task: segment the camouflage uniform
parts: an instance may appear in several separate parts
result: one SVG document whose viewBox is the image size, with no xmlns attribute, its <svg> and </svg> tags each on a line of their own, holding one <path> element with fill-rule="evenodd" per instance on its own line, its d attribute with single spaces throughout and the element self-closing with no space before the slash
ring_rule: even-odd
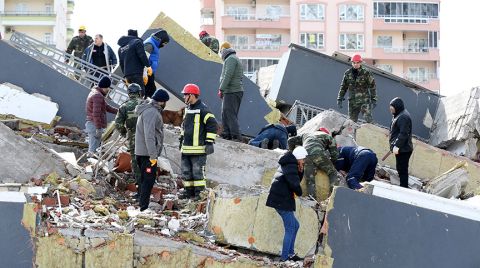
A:
<svg viewBox="0 0 480 268">
<path fill-rule="evenodd" d="M 338 159 L 338 152 L 335 140 L 332 136 L 323 132 L 317 131 L 312 133 L 308 133 L 298 136 L 290 138 L 288 141 L 289 150 L 293 150 L 298 145 L 303 145 L 307 151 L 308 155 L 305 160 L 304 173 L 306 180 L 308 194 L 315 198 L 316 198 L 315 177 L 318 170 L 324 171 L 328 175 L 330 184 L 330 192 L 337 180 L 337 172 L 333 163 Z"/>
<path fill-rule="evenodd" d="M 129 152 L 131 156 L 131 160 L 132 170 L 134 174 L 137 184 L 141 174 L 137 163 L 134 151 L 135 145 L 135 135 L 137 119 L 137 115 L 134 113 L 135 108 L 142 99 L 141 99 L 139 94 L 131 94 L 128 101 L 121 105 L 116 116 L 115 121 L 115 127 L 120 133 L 123 137 L 127 136 L 129 147 Z"/>
<path fill-rule="evenodd" d="M 372 74 L 362 66 L 358 70 L 356 80 L 353 71 L 353 67 L 347 70 L 344 75 L 337 99 L 339 101 L 343 101 L 347 91 L 349 91 L 349 106 L 348 111 L 350 119 L 357 122 L 359 113 L 362 112 L 365 120 L 369 123 L 373 122 L 372 114 L 372 110 L 375 106 L 377 101 L 376 88 L 375 81 Z"/>
<path fill-rule="evenodd" d="M 219 44 L 218 40 L 215 37 L 207 35 L 201 39 L 201 42 L 211 49 L 214 53 L 218 54 L 219 50 Z"/>
<path fill-rule="evenodd" d="M 86 36 L 82 38 L 78 36 L 73 37 L 68 46 L 66 51 L 69 55 L 70 54 L 74 51 L 74 56 L 79 57 L 77 58 L 82 58 L 84 51 L 87 47 L 93 43 L 93 40 L 91 36 L 85 35 Z"/>
</svg>

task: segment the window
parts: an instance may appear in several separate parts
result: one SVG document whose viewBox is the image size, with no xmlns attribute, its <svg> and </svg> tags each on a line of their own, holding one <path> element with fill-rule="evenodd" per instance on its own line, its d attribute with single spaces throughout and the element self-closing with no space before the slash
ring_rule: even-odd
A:
<svg viewBox="0 0 480 268">
<path fill-rule="evenodd" d="M 45 33 L 44 36 L 44 43 L 47 43 L 45 44 L 49 45 L 53 44 L 52 35 L 51 33 Z"/>
<path fill-rule="evenodd" d="M 201 25 L 214 25 L 214 12 L 207 12 L 203 13 L 202 11 L 201 18 Z"/>
<path fill-rule="evenodd" d="M 410 3 L 398 2 L 374 2 L 374 17 L 387 17 L 408 18 L 438 18 L 439 10 L 439 5 L 432 3 Z M 406 20 L 405 22 L 412 22 L 414 23 L 417 21 L 414 19 Z M 401 20 L 400 22 L 404 22 L 403 20 Z"/>
<path fill-rule="evenodd" d="M 407 52 L 413 53 L 428 52 L 427 43 L 429 42 L 425 39 L 408 39 L 407 42 Z"/>
<path fill-rule="evenodd" d="M 268 6 L 266 9 L 266 14 L 265 18 L 267 19 L 278 20 L 279 18 L 282 14 L 282 10 L 281 6 L 277 6 L 276 4 L 275 6 L 271 5 L 273 6 Z"/>
<path fill-rule="evenodd" d="M 438 32 L 428 32 L 428 47 L 433 48 L 437 48 L 438 46 Z"/>
<path fill-rule="evenodd" d="M 342 50 L 363 50 L 364 48 L 364 35 L 362 34 L 350 34 L 342 33 L 344 34 L 340 34 L 339 47 Z"/>
<path fill-rule="evenodd" d="M 248 36 L 236 35 L 227 35 L 226 37 L 226 41 L 230 43 L 235 49 L 247 50 L 248 48 L 249 41 L 248 40 Z"/>
<path fill-rule="evenodd" d="M 253 74 L 261 68 L 276 64 L 278 63 L 278 59 L 240 59 L 242 64 L 244 68 L 244 74 L 248 77 L 250 78 Z"/>
<path fill-rule="evenodd" d="M 15 6 L 15 11 L 19 13 L 26 13 L 27 11 L 27 7 L 26 3 L 17 3 Z"/>
<path fill-rule="evenodd" d="M 342 21 L 363 21 L 364 19 L 364 9 L 363 5 L 348 5 L 344 4 L 339 6 L 339 19 Z"/>
<path fill-rule="evenodd" d="M 281 34 L 258 34 L 254 37 L 256 37 L 256 41 L 255 41 L 257 48 L 263 48 L 265 49 L 272 48 L 272 46 L 280 46 L 282 42 L 281 40 L 282 38 Z"/>
<path fill-rule="evenodd" d="M 378 36 L 377 39 L 377 47 L 384 48 L 391 48 L 392 46 L 392 36 Z"/>
<path fill-rule="evenodd" d="M 300 19 L 303 20 L 323 20 L 325 19 L 324 10 L 324 5 L 322 4 L 301 4 L 300 7 Z"/>
<path fill-rule="evenodd" d="M 428 80 L 428 71 L 426 68 L 422 67 L 409 67 L 408 70 L 406 77 L 409 80 L 413 82 L 427 82 Z"/>
<path fill-rule="evenodd" d="M 46 3 L 45 6 L 45 12 L 48 14 L 52 14 L 53 12 L 53 8 L 52 4 Z"/>
<path fill-rule="evenodd" d="M 388 64 L 379 64 L 375 66 L 377 67 L 377 68 L 390 73 L 393 73 L 393 66 Z"/>
<path fill-rule="evenodd" d="M 247 20 L 251 19 L 248 17 L 250 17 L 248 13 L 249 11 L 248 7 L 227 7 L 227 12 L 226 12 L 228 16 L 233 16 L 235 20 Z"/>
<path fill-rule="evenodd" d="M 324 47 L 324 34 L 322 33 L 301 33 L 300 36 L 300 44 L 305 47 L 312 49 L 323 49 Z"/>
</svg>

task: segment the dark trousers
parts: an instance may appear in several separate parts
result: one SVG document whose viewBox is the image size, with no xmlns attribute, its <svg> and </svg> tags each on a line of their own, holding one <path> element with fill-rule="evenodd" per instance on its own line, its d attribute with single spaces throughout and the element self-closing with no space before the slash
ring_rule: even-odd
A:
<svg viewBox="0 0 480 268">
<path fill-rule="evenodd" d="M 299 229 L 299 223 L 295 216 L 293 211 L 287 211 L 276 209 L 277 213 L 281 216 L 283 223 L 285 231 L 281 255 L 281 259 L 284 261 L 288 259 L 290 256 L 294 255 L 294 247 L 297 233 Z"/>
<path fill-rule="evenodd" d="M 156 179 L 157 169 L 157 165 L 153 166 L 151 165 L 149 156 L 136 156 L 137 162 L 141 173 L 139 182 L 140 198 L 139 205 L 140 203 L 140 210 L 142 211 L 148 208 L 149 205 L 151 192 Z"/>
<path fill-rule="evenodd" d="M 141 74 L 137 74 L 133 75 L 125 76 L 125 78 L 129 84 L 136 83 L 142 88 L 142 92 L 141 93 L 143 97 L 145 94 L 145 86 L 143 80 L 143 75 Z"/>
<path fill-rule="evenodd" d="M 153 72 L 151 76 L 148 76 L 148 81 L 146 85 L 145 86 L 145 100 L 148 96 L 150 99 L 156 90 L 155 79 L 154 73 Z"/>
<path fill-rule="evenodd" d="M 205 189 L 206 183 L 206 179 L 205 170 L 207 155 L 188 155 L 182 154 L 181 159 L 181 169 L 184 182 L 184 187 L 187 193 L 191 198 L 198 194 Z"/>
<path fill-rule="evenodd" d="M 238 120 L 238 114 L 243 95 L 243 92 L 235 92 L 233 93 L 225 93 L 223 96 L 221 118 L 222 116 L 223 131 L 222 136 L 226 138 L 236 139 L 240 139 L 241 135 Z"/>
<path fill-rule="evenodd" d="M 409 175 L 408 174 L 409 160 L 412 154 L 412 152 L 403 152 L 396 155 L 395 154 L 396 162 L 396 168 L 400 178 L 400 186 L 405 188 L 409 188 L 408 183 L 408 179 Z"/>
</svg>

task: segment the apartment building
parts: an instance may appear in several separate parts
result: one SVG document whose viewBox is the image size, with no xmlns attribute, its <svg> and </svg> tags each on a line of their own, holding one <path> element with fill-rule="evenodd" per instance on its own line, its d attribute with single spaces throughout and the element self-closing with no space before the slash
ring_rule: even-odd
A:
<svg viewBox="0 0 480 268">
<path fill-rule="evenodd" d="M 246 74 L 251 75 L 261 67 L 277 63 L 283 53 L 287 51 L 289 43 L 296 43 L 317 51 L 330 55 L 336 51 L 349 55 L 359 53 L 371 64 L 386 71 L 417 83 L 432 90 L 439 90 L 440 86 L 438 77 L 440 65 L 439 46 L 439 16 L 440 0 L 409 1 L 333 0 L 201 0 L 201 28 L 216 36 L 220 41 L 229 41 L 235 48 L 244 65 Z"/>
<path fill-rule="evenodd" d="M 0 0 L 0 32 L 4 38 L 8 39 L 15 30 L 31 36 L 50 45 L 54 45 L 59 49 L 66 49 L 67 44 L 73 36 L 74 32 L 70 25 L 74 7 L 74 0 Z"/>
</svg>

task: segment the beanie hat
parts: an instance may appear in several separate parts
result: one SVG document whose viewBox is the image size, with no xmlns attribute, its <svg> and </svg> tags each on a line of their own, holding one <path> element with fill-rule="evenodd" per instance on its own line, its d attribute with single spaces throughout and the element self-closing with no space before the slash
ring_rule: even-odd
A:
<svg viewBox="0 0 480 268">
<path fill-rule="evenodd" d="M 168 33 L 163 29 L 159 29 L 158 31 L 151 35 L 159 39 L 161 43 L 168 43 L 170 40 Z"/>
<path fill-rule="evenodd" d="M 292 137 L 297 135 L 297 129 L 295 125 L 289 125 L 291 126 L 287 126 L 286 129 L 287 129 L 287 133 L 291 136 L 292 136 Z"/>
<path fill-rule="evenodd" d="M 305 158 L 308 154 L 308 153 L 304 147 L 300 146 L 299 146 L 295 148 L 292 153 L 294 153 L 293 154 L 297 160 L 305 159 Z"/>
<path fill-rule="evenodd" d="M 220 45 L 220 50 L 225 49 L 231 48 L 231 44 L 228 42 L 223 42 L 221 46 Z"/>
<path fill-rule="evenodd" d="M 157 89 L 152 96 L 152 99 L 158 102 L 167 102 L 169 100 L 169 96 L 167 92 L 165 90 L 161 89 Z"/>
<path fill-rule="evenodd" d="M 105 76 L 103 77 L 102 77 L 98 84 L 98 87 L 101 88 L 109 88 L 111 84 L 111 81 L 109 77 Z"/>
<path fill-rule="evenodd" d="M 129 28 L 128 33 L 127 35 L 129 36 L 133 36 L 138 37 L 138 33 L 137 30 L 130 29 Z"/>
</svg>

